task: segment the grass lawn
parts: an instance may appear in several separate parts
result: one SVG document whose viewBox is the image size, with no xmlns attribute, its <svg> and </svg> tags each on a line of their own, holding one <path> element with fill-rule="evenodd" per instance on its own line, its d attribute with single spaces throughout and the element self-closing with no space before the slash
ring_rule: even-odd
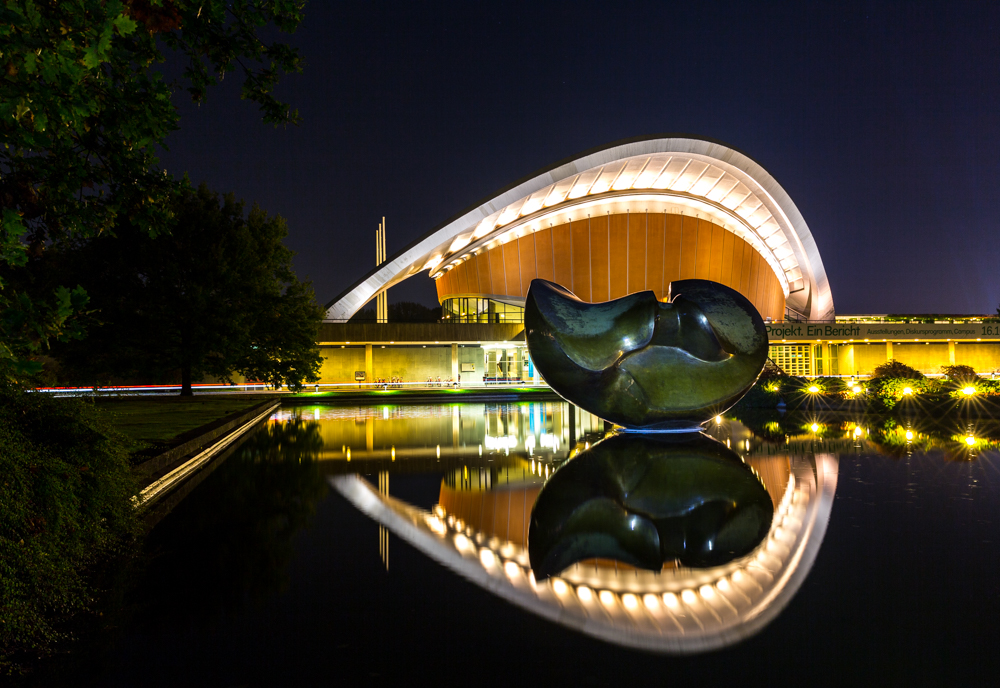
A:
<svg viewBox="0 0 1000 688">
<path fill-rule="evenodd" d="M 181 434 L 226 416 L 248 408 L 267 399 L 268 395 L 247 394 L 243 395 L 203 395 L 191 397 L 172 396 L 168 397 L 133 397 L 99 398 L 95 401 L 97 406 L 111 415 L 112 421 L 121 431 L 136 440 L 154 443 L 168 441 Z"/>
</svg>

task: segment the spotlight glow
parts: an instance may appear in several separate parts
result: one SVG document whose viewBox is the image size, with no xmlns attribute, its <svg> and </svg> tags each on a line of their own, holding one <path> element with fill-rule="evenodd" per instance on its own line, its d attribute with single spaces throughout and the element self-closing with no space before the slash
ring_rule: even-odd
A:
<svg viewBox="0 0 1000 688">
<path fill-rule="evenodd" d="M 911 395 L 913 394 L 913 390 L 909 387 L 905 387 L 902 391 L 903 395 Z"/>
<path fill-rule="evenodd" d="M 968 446 L 972 446 L 974 445 L 976 440 L 975 440 L 974 436 L 971 435 L 966 437 L 965 441 Z"/>
<path fill-rule="evenodd" d="M 819 429 L 819 425 L 815 423 L 813 423 L 810 427 L 812 431 L 813 432 L 817 432 Z"/>
<path fill-rule="evenodd" d="M 819 392 L 819 388 L 815 385 L 811 385 L 808 389 L 808 392 L 814 394 Z"/>
<path fill-rule="evenodd" d="M 966 386 L 968 387 L 963 388 L 962 393 L 967 396 L 971 396 L 975 394 L 976 392 L 975 388 L 971 386 Z"/>
</svg>

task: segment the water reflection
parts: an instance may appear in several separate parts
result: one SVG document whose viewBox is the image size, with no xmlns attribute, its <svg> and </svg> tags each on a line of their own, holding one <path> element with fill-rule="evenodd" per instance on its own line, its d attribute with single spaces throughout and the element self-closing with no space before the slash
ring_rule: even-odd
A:
<svg viewBox="0 0 1000 688">
<path fill-rule="evenodd" d="M 586 559 L 606 558 L 654 571 L 673 566 L 706 567 L 722 565 L 753 550 L 767 534 L 775 508 L 761 479 L 737 454 L 717 440 L 699 433 L 678 435 L 615 435 L 598 443 L 557 471 L 541 492 L 533 510 L 529 532 L 529 557 L 536 579 L 542 580 Z"/>
<path fill-rule="evenodd" d="M 836 487 L 838 464 L 835 455 L 789 452 L 750 456 L 751 431 L 735 422 L 722 421 L 694 443 L 680 447 L 640 438 L 614 436 L 596 444 L 601 435 L 597 420 L 572 449 L 537 456 L 527 439 L 545 434 L 568 439 L 569 408 L 553 403 L 550 426 L 531 426 L 532 413 L 521 408 L 507 426 L 512 444 L 492 451 L 498 460 L 449 466 L 441 483 L 439 503 L 429 511 L 391 497 L 357 475 L 338 474 L 330 479 L 335 488 L 360 510 L 421 551 L 495 595 L 554 622 L 616 644 L 669 653 L 691 653 L 730 645 L 761 630 L 786 606 L 808 574 L 825 533 Z M 647 520 L 635 521 L 638 532 L 628 532 L 637 514 Z"/>
</svg>

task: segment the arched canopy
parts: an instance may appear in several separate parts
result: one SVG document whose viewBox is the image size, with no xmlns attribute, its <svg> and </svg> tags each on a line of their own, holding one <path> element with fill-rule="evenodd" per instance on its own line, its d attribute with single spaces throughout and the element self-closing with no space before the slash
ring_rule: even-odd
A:
<svg viewBox="0 0 1000 688">
<path fill-rule="evenodd" d="M 360 280 L 327 305 L 326 320 L 345 321 L 380 292 L 426 269 L 436 278 L 475 255 L 582 211 L 615 212 L 652 205 L 665 211 L 708 218 L 750 244 L 771 269 L 780 284 L 787 309 L 808 320 L 833 319 L 834 306 L 825 270 L 812 234 L 794 203 L 773 177 L 748 156 L 717 142 L 696 138 L 669 136 L 628 140 L 582 154 L 522 180 L 418 239 Z"/>
</svg>

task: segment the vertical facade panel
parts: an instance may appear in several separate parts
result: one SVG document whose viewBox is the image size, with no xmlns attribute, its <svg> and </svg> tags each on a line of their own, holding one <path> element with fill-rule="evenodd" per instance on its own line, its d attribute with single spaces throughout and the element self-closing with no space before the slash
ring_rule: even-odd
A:
<svg viewBox="0 0 1000 688">
<path fill-rule="evenodd" d="M 561 224 L 552 227 L 552 239 L 554 258 L 554 281 L 572 291 L 571 241 L 569 225 Z"/>
<path fill-rule="evenodd" d="M 572 278 L 572 290 L 581 300 L 592 301 L 591 286 L 590 231 L 590 221 L 587 217 L 571 222 Z"/>
<path fill-rule="evenodd" d="M 535 257 L 535 242 L 534 233 L 517 239 L 520 268 L 520 274 L 522 289 L 525 296 L 530 286 L 531 281 L 536 278 Z"/>
<path fill-rule="evenodd" d="M 732 275 L 733 271 L 734 245 L 735 235 L 731 232 L 724 230 L 721 271 L 720 282 L 727 286 L 733 287 Z"/>
<path fill-rule="evenodd" d="M 496 247 L 486 252 L 489 262 L 493 294 L 502 295 L 507 294 L 502 247 Z"/>
<path fill-rule="evenodd" d="M 627 275 L 628 269 L 628 217 L 624 214 L 609 215 L 609 246 L 610 298 L 614 299 L 624 296 L 628 293 Z"/>
<path fill-rule="evenodd" d="M 550 281 L 554 281 L 551 230 L 546 228 L 535 232 L 536 270 L 536 277 Z"/>
<path fill-rule="evenodd" d="M 749 298 L 749 293 L 751 281 L 752 259 L 756 252 L 752 245 L 747 242 L 744 252 L 743 263 L 741 274 L 741 281 L 740 292 Z"/>
<path fill-rule="evenodd" d="M 712 237 L 709 276 L 710 280 L 723 283 L 722 273 L 723 253 L 724 249 L 725 237 L 728 232 L 721 226 L 710 222 L 712 230 Z"/>
<path fill-rule="evenodd" d="M 476 294 L 483 293 L 480 285 L 479 276 L 479 263 L 476 256 L 472 256 L 464 263 L 467 267 L 470 292 Z"/>
<path fill-rule="evenodd" d="M 682 241 L 682 217 L 675 214 L 664 214 L 664 225 L 663 276 L 663 293 L 665 297 L 669 294 L 671 282 L 681 279 Z"/>
<path fill-rule="evenodd" d="M 731 286 L 738 291 L 741 290 L 742 280 L 742 268 L 744 252 L 747 245 L 745 241 L 739 237 L 734 235 L 734 241 L 732 265 Z"/>
<path fill-rule="evenodd" d="M 512 296 L 524 296 L 524 292 L 520 280 L 520 272 L 518 248 L 517 240 L 512 240 L 502 246 L 503 254 L 503 263 L 505 271 L 506 282 L 507 288 L 505 294 Z"/>
<path fill-rule="evenodd" d="M 607 215 L 598 215 L 590 219 L 590 254 L 592 298 L 592 302 L 602 302 L 610 300 L 609 271 L 609 247 L 608 243 L 609 231 L 609 221 Z"/>
<path fill-rule="evenodd" d="M 690 279 L 696 276 L 697 253 L 698 241 L 698 219 L 693 217 L 681 216 L 682 228 L 682 232 L 680 270 L 680 279 Z"/>
<path fill-rule="evenodd" d="M 463 262 L 458 265 L 453 272 L 456 273 L 458 293 L 467 294 L 471 292 L 468 274 L 468 262 Z"/>
<path fill-rule="evenodd" d="M 442 277 L 435 280 L 435 286 L 437 294 L 438 302 L 442 304 L 447 297 L 448 292 L 446 291 L 444 282 Z"/>
<path fill-rule="evenodd" d="M 753 250 L 751 258 L 748 290 L 745 294 L 749 300 L 755 304 L 758 303 L 757 299 L 758 291 L 757 286 L 759 277 L 760 257 L 756 251 Z"/>
<path fill-rule="evenodd" d="M 475 257 L 479 275 L 480 289 L 482 294 L 489 294 L 496 293 L 493 287 L 488 252 L 483 252 Z"/>
<path fill-rule="evenodd" d="M 643 212 L 627 213 L 629 230 L 628 245 L 628 274 L 627 278 L 628 294 L 646 290 L 647 230 L 647 213 Z"/>
<path fill-rule="evenodd" d="M 648 224 L 646 262 L 647 269 L 646 282 L 646 288 L 654 291 L 658 299 L 664 300 L 665 296 L 663 281 L 664 266 L 662 257 L 664 253 L 664 213 L 646 213 L 646 219 Z"/>
<path fill-rule="evenodd" d="M 701 279 L 710 279 L 711 270 L 712 242 L 713 226 L 710 222 L 703 220 L 698 220 L 697 241 L 697 255 L 696 262 L 695 277 Z"/>
</svg>

